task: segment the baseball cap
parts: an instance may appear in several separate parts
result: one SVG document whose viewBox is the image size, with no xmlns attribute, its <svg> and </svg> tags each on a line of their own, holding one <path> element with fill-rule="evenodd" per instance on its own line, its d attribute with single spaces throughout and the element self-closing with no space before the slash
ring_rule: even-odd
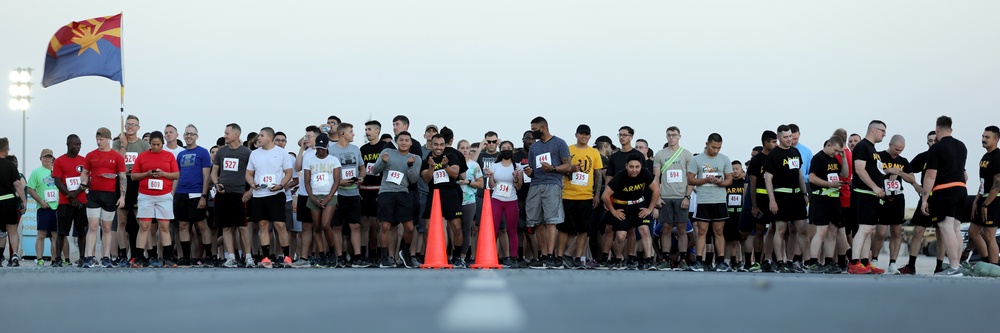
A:
<svg viewBox="0 0 1000 333">
<path fill-rule="evenodd" d="M 41 151 L 40 159 L 42 157 L 50 156 L 48 157 L 54 157 L 53 151 L 50 149 L 46 148 Z"/>
<path fill-rule="evenodd" d="M 315 147 L 313 148 L 318 149 L 324 149 L 328 150 L 329 143 L 330 141 L 329 137 L 325 135 L 321 135 L 316 138 Z"/>
<path fill-rule="evenodd" d="M 432 125 L 427 125 L 425 128 L 425 132 L 433 128 L 435 132 L 439 132 L 439 128 L 435 125 L 431 124 Z"/>
<path fill-rule="evenodd" d="M 582 124 L 578 126 L 576 130 L 576 133 L 582 133 L 591 134 L 591 130 L 589 126 L 585 124 Z"/>
</svg>

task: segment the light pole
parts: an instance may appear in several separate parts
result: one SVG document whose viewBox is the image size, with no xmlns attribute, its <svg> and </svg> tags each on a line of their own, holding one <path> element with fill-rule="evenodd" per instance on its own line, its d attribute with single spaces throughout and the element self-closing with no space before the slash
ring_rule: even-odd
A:
<svg viewBox="0 0 1000 333">
<path fill-rule="evenodd" d="M 22 155 L 20 159 L 22 174 L 26 172 L 26 117 L 26 110 L 30 107 L 31 93 L 31 76 L 32 68 L 16 68 L 10 72 L 9 78 L 11 82 L 8 93 L 12 96 L 8 104 L 9 108 L 13 111 L 22 110 Z"/>
</svg>

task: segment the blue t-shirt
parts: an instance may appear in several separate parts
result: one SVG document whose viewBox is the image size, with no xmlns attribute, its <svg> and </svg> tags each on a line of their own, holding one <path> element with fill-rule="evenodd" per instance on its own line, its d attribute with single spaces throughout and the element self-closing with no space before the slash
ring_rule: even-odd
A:
<svg viewBox="0 0 1000 333">
<path fill-rule="evenodd" d="M 211 156 L 208 150 L 200 146 L 197 146 L 193 149 L 185 149 L 177 155 L 177 161 L 180 173 L 176 193 L 180 194 L 201 193 L 202 189 L 203 179 L 202 168 L 212 169 L 212 163 Z"/>
<path fill-rule="evenodd" d="M 543 156 L 547 153 L 548 163 L 554 167 L 561 165 L 563 157 L 567 159 L 571 158 L 567 143 L 554 135 L 549 141 L 545 142 L 539 140 L 532 144 L 529 151 L 528 162 L 532 170 L 531 180 L 532 184 L 550 184 L 562 186 L 564 175 L 555 171 L 547 172 L 538 164 L 538 157 Z"/>
<path fill-rule="evenodd" d="M 813 156 L 812 151 L 808 148 L 800 143 L 798 143 L 795 148 L 798 149 L 802 157 L 803 157 L 802 162 L 800 169 L 803 174 L 804 179 L 808 187 L 809 184 L 809 180 L 808 182 L 809 176 L 810 164 L 811 157 L 808 156 Z"/>
</svg>

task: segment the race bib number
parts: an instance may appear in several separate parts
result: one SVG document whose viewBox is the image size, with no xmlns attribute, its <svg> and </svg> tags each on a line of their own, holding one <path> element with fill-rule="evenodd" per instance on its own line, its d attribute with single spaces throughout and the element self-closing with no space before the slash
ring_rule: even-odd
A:
<svg viewBox="0 0 1000 333">
<path fill-rule="evenodd" d="M 839 174 L 833 173 L 831 173 L 827 175 L 827 181 L 833 183 L 839 182 L 840 180 Z"/>
<path fill-rule="evenodd" d="M 162 190 L 163 188 L 163 181 L 159 179 L 149 179 L 148 184 L 148 188 L 151 190 Z"/>
<path fill-rule="evenodd" d="M 703 178 L 707 179 L 712 178 L 717 178 L 719 177 L 719 173 L 715 172 L 708 172 L 703 174 Z M 707 184 L 703 184 L 703 186 L 716 186 L 715 184 L 709 183 L 705 183 Z"/>
<path fill-rule="evenodd" d="M 887 192 L 901 192 L 901 182 L 898 180 L 885 180 L 884 183 L 884 187 Z"/>
<path fill-rule="evenodd" d="M 574 185 L 583 186 L 587 186 L 589 183 L 589 175 L 588 173 L 580 172 L 573 172 L 572 177 L 571 184 Z"/>
<path fill-rule="evenodd" d="M 201 198 L 201 193 L 190 193 L 189 195 L 188 193 L 189 199 L 197 199 Z"/>
<path fill-rule="evenodd" d="M 800 167 L 800 160 L 797 158 L 791 158 L 793 159 L 789 159 L 789 164 L 788 162 L 789 168 L 790 169 L 799 169 Z"/>
<path fill-rule="evenodd" d="M 342 179 L 347 179 L 356 178 L 358 173 L 356 168 L 342 168 L 342 172 L 341 173 Z"/>
<path fill-rule="evenodd" d="M 47 202 L 53 202 L 58 201 L 58 191 L 56 190 L 48 190 L 44 191 L 44 200 Z"/>
<path fill-rule="evenodd" d="M 65 179 L 66 186 L 68 191 L 74 191 L 79 189 L 80 187 L 80 177 L 71 177 Z"/>
<path fill-rule="evenodd" d="M 504 183 L 502 182 L 497 184 L 495 190 L 495 194 L 499 197 L 508 198 L 513 195 L 513 185 L 509 183 Z"/>
<path fill-rule="evenodd" d="M 376 176 L 378 176 L 379 175 L 374 173 L 374 168 L 375 164 L 373 163 L 367 163 L 366 166 L 366 173 L 369 174 Z"/>
<path fill-rule="evenodd" d="M 742 207 L 743 203 L 743 195 L 739 194 L 729 194 L 728 197 L 728 206 L 733 207 Z"/>
<path fill-rule="evenodd" d="M 682 176 L 682 171 L 680 170 L 668 170 L 667 173 L 667 183 L 680 183 L 683 181 Z"/>
<path fill-rule="evenodd" d="M 223 170 L 226 171 L 238 171 L 239 161 L 237 158 L 224 158 L 223 163 Z"/>
<path fill-rule="evenodd" d="M 275 174 L 266 174 L 260 176 L 260 181 L 257 183 L 268 185 L 268 186 L 273 185 L 276 183 L 276 179 Z"/>
<path fill-rule="evenodd" d="M 401 185 L 404 176 L 402 172 L 396 171 L 389 171 L 387 175 L 386 180 L 392 183 L 399 185 Z"/>
<path fill-rule="evenodd" d="M 536 168 L 542 168 L 542 163 L 552 164 L 551 157 L 551 153 L 546 153 L 536 156 L 535 160 L 536 164 Z"/>
<path fill-rule="evenodd" d="M 437 170 L 433 172 L 433 182 L 434 184 L 438 184 L 448 182 L 449 178 L 446 171 L 444 170 Z"/>
<path fill-rule="evenodd" d="M 124 158 L 126 166 L 130 166 L 134 164 L 139 154 L 140 153 L 134 152 L 126 152 Z"/>
<path fill-rule="evenodd" d="M 312 179 L 311 182 L 314 187 L 324 187 L 330 184 L 331 180 L 331 173 L 322 172 L 318 173 L 312 175 Z"/>
<path fill-rule="evenodd" d="M 517 168 L 520 170 L 522 170 L 522 172 L 521 174 L 523 179 L 523 183 L 530 183 L 531 181 L 531 177 L 527 175 L 527 174 L 523 172 L 524 168 L 527 165 L 521 165 Z"/>
</svg>

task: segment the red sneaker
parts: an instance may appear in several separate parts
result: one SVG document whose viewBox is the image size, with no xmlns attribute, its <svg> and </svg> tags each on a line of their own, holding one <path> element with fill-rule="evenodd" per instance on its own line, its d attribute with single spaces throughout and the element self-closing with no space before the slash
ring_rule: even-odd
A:
<svg viewBox="0 0 1000 333">
<path fill-rule="evenodd" d="M 885 270 L 883 269 L 877 268 L 876 266 L 869 264 L 868 267 L 870 271 L 869 275 L 870 274 L 872 274 L 881 275 L 885 273 Z"/>
<path fill-rule="evenodd" d="M 864 266 L 859 263 L 855 264 L 853 264 L 849 265 L 848 272 L 850 274 L 871 274 L 871 269 L 868 267 Z"/>
<path fill-rule="evenodd" d="M 902 275 L 915 275 L 915 269 L 912 268 L 908 266 L 905 266 L 899 269 L 899 273 Z"/>
</svg>

